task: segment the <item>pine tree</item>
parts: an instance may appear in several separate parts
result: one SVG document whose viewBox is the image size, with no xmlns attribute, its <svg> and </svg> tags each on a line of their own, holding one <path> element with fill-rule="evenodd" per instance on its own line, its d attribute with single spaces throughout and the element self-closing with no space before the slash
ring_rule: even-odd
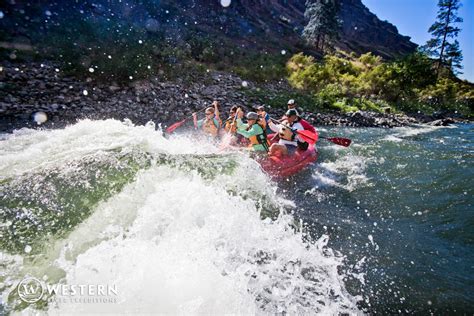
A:
<svg viewBox="0 0 474 316">
<path fill-rule="evenodd" d="M 305 17 L 309 20 L 303 31 L 303 38 L 310 44 L 314 46 L 319 50 L 324 51 L 332 45 L 334 41 L 338 38 L 340 26 L 340 22 L 338 18 L 338 14 L 340 9 L 340 4 L 339 0 L 307 0 L 306 4 Z"/>
<path fill-rule="evenodd" d="M 461 62 L 463 58 L 458 42 L 456 38 L 461 29 L 455 25 L 464 21 L 456 14 L 461 5 L 459 0 L 439 0 L 438 5 L 439 9 L 436 22 L 428 30 L 433 36 L 422 48 L 426 53 L 437 60 L 437 70 L 438 74 L 441 67 L 446 67 L 455 73 L 458 74 L 462 68 Z"/>
</svg>

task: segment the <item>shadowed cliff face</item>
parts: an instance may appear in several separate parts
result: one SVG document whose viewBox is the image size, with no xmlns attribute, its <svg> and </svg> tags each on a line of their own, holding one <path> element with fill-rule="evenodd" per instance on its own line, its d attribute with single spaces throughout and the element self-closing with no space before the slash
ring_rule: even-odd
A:
<svg viewBox="0 0 474 316">
<path fill-rule="evenodd" d="M 311 49 L 304 46 L 300 35 L 307 21 L 304 17 L 305 5 L 306 0 L 232 0 L 228 6 L 229 0 L 186 0 L 182 1 L 160 0 L 152 0 L 107 1 L 103 0 L 78 2 L 70 0 L 63 1 L 42 1 L 15 3 L 7 2 L 0 6 L 6 17 L 0 20 L 0 27 L 7 33 L 28 33 L 28 24 L 32 29 L 35 20 L 39 24 L 44 23 L 45 18 L 58 21 L 65 26 L 78 19 L 101 19 L 105 21 L 112 16 L 151 33 L 163 33 L 170 41 L 182 42 L 197 34 L 203 34 L 218 41 L 224 41 L 228 44 L 260 50 L 271 50 L 289 49 L 293 51 Z M 340 18 L 342 22 L 341 35 L 336 47 L 349 51 L 364 53 L 370 51 L 389 59 L 398 56 L 413 52 L 416 46 L 408 37 L 398 34 L 396 27 L 389 23 L 381 21 L 364 6 L 360 0 L 341 0 Z M 26 16 L 30 17 L 22 24 L 17 23 Z M 10 16 L 17 16 L 17 21 L 9 21 Z"/>
<path fill-rule="evenodd" d="M 191 11 L 192 17 L 199 21 L 200 27 L 216 35 L 224 34 L 229 37 L 235 37 L 258 46 L 264 46 L 277 49 L 282 46 L 302 45 L 300 35 L 302 30 L 307 22 L 304 17 L 305 5 L 306 0 L 261 0 L 257 1 L 245 0 L 233 0 L 228 7 L 223 7 L 219 1 L 205 1 L 193 0 L 181 5 Z M 342 24 L 340 39 L 337 44 L 338 48 L 359 53 L 371 51 L 388 59 L 413 52 L 418 46 L 411 42 L 409 37 L 400 35 L 396 27 L 388 22 L 380 20 L 364 6 L 360 0 L 341 0 L 341 6 L 340 17 Z"/>
<path fill-rule="evenodd" d="M 410 41 L 410 37 L 406 36 L 400 35 L 396 27 L 388 22 L 379 20 L 377 16 L 369 11 L 367 7 L 364 6 L 360 0 L 342 0 L 340 16 L 343 21 L 341 39 L 339 43 L 340 48 L 350 51 L 354 51 L 359 53 L 371 51 L 385 58 L 391 58 L 413 52 L 418 46 Z"/>
</svg>

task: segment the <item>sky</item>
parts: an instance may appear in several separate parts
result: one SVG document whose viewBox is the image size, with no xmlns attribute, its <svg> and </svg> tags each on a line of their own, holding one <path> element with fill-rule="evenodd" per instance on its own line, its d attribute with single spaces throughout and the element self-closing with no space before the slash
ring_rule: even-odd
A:
<svg viewBox="0 0 474 316">
<path fill-rule="evenodd" d="M 435 21 L 438 9 L 437 4 L 439 0 L 361 0 L 367 7 L 382 20 L 386 20 L 395 25 L 402 35 L 410 36 L 412 42 L 423 46 L 430 37 L 428 29 Z M 462 5 L 458 12 L 464 21 L 459 25 L 462 30 L 459 34 L 458 40 L 464 57 L 462 64 L 464 68 L 460 71 L 464 72 L 459 77 L 474 83 L 474 0 L 461 0 Z"/>
</svg>

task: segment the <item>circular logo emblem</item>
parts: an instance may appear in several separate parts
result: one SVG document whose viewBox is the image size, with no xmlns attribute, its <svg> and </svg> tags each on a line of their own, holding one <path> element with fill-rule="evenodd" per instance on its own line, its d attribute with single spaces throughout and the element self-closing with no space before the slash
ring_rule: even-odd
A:
<svg viewBox="0 0 474 316">
<path fill-rule="evenodd" d="M 17 289 L 19 297 L 25 302 L 30 303 L 34 303 L 38 301 L 42 298 L 44 292 L 44 288 L 43 283 L 39 280 L 33 277 L 27 277 L 20 282 Z"/>
</svg>

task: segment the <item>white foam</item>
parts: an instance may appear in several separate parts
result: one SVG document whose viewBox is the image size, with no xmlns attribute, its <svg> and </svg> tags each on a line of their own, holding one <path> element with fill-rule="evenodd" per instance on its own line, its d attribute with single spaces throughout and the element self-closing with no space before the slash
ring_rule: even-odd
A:
<svg viewBox="0 0 474 316">
<path fill-rule="evenodd" d="M 257 164 L 245 155 L 231 157 L 238 163 L 232 173 L 206 178 L 195 170 L 185 171 L 169 165 L 157 165 L 142 171 L 119 193 L 97 206 L 91 216 L 79 225 L 64 239 L 52 240 L 47 252 L 29 261 L 16 260 L 9 269 L 18 282 L 26 274 L 44 277 L 53 283 L 116 285 L 118 292 L 116 304 L 49 304 L 50 314 L 91 313 L 107 312 L 117 314 L 157 313 L 186 314 L 253 314 L 286 312 L 292 314 L 335 314 L 341 312 L 356 312 L 355 297 L 348 294 L 337 268 L 344 259 L 327 248 L 328 237 L 323 235 L 315 244 L 302 242 L 302 233 L 291 228 L 294 219 L 280 208 L 284 201 L 276 195 L 276 188 L 260 170 Z M 52 165 L 62 165 L 72 158 L 78 159 L 98 151 L 133 147 L 149 153 L 167 152 L 171 154 L 216 152 L 217 148 L 211 144 L 200 143 L 179 135 L 167 140 L 151 126 L 141 127 L 112 120 L 104 121 L 84 121 L 62 130 L 48 131 L 23 130 L 3 141 L 0 171 L 3 175 L 11 176 Z M 277 220 L 261 219 L 262 204 L 281 212 Z"/>
<path fill-rule="evenodd" d="M 212 144 L 201 142 L 199 147 L 195 145 L 195 140 L 189 137 L 180 137 L 164 138 L 160 130 L 156 131 L 153 123 L 145 126 L 135 126 L 129 121 L 122 122 L 115 120 L 94 121 L 88 120 L 83 120 L 62 130 L 43 130 L 21 129 L 5 137 L 0 148 L 0 176 L 9 177 L 53 165 L 58 165 L 70 159 L 96 153 L 98 151 L 138 147 L 144 151 L 155 153 L 183 154 L 190 153 L 207 153 L 217 150 Z"/>
<path fill-rule="evenodd" d="M 339 157 L 334 161 L 322 162 L 317 165 L 313 174 L 313 177 L 315 181 L 315 185 L 319 188 L 330 187 L 338 187 L 348 191 L 352 191 L 361 186 L 366 185 L 370 185 L 369 178 L 366 176 L 365 171 L 368 163 L 370 163 L 373 159 L 368 158 L 349 153 L 349 154 Z"/>
<path fill-rule="evenodd" d="M 413 136 L 429 133 L 439 129 L 450 128 L 457 128 L 457 126 L 437 126 L 419 125 L 415 125 L 417 126 L 403 127 L 397 127 L 393 129 L 395 133 L 394 132 L 393 137 L 400 138 L 412 137 Z"/>
<path fill-rule="evenodd" d="M 66 279 L 68 284 L 81 284 L 93 282 L 114 283 L 119 289 L 119 303 L 110 305 L 98 304 L 66 304 L 58 306 L 61 313 L 80 312 L 87 313 L 105 311 L 117 313 L 131 313 L 142 312 L 167 313 L 218 314 L 222 313 L 253 314 L 257 311 L 277 312 L 279 308 L 286 311 L 309 313 L 313 311 L 332 313 L 342 310 L 353 310 L 354 306 L 350 297 L 345 291 L 336 269 L 341 260 L 333 255 L 323 255 L 325 239 L 318 245 L 309 247 L 301 241 L 301 235 L 288 228 L 293 218 L 283 215 L 277 222 L 261 220 L 253 200 L 229 195 L 224 188 L 206 182 L 196 174 L 186 175 L 164 167 L 159 167 L 142 175 L 137 181 L 152 191 L 146 194 L 145 202 L 138 206 L 134 221 L 120 230 L 125 233 L 101 242 L 75 257 L 66 258 L 67 248 L 58 263 L 67 273 Z M 141 189 L 134 184 L 102 208 L 114 209 L 128 199 L 132 200 Z M 311 287 L 321 288 L 316 292 L 327 293 L 332 289 L 340 296 L 337 300 L 324 295 L 309 292 L 302 296 L 300 290 Z M 300 273 L 304 268 L 315 269 L 320 282 L 315 283 L 304 278 Z M 256 300 L 261 295 L 268 302 L 260 307 Z M 268 264 L 257 263 L 259 256 L 268 257 Z M 282 272 L 283 268 L 291 268 L 295 271 Z M 321 299 L 326 305 L 318 304 Z M 87 228 L 92 223 L 84 223 Z"/>
</svg>

